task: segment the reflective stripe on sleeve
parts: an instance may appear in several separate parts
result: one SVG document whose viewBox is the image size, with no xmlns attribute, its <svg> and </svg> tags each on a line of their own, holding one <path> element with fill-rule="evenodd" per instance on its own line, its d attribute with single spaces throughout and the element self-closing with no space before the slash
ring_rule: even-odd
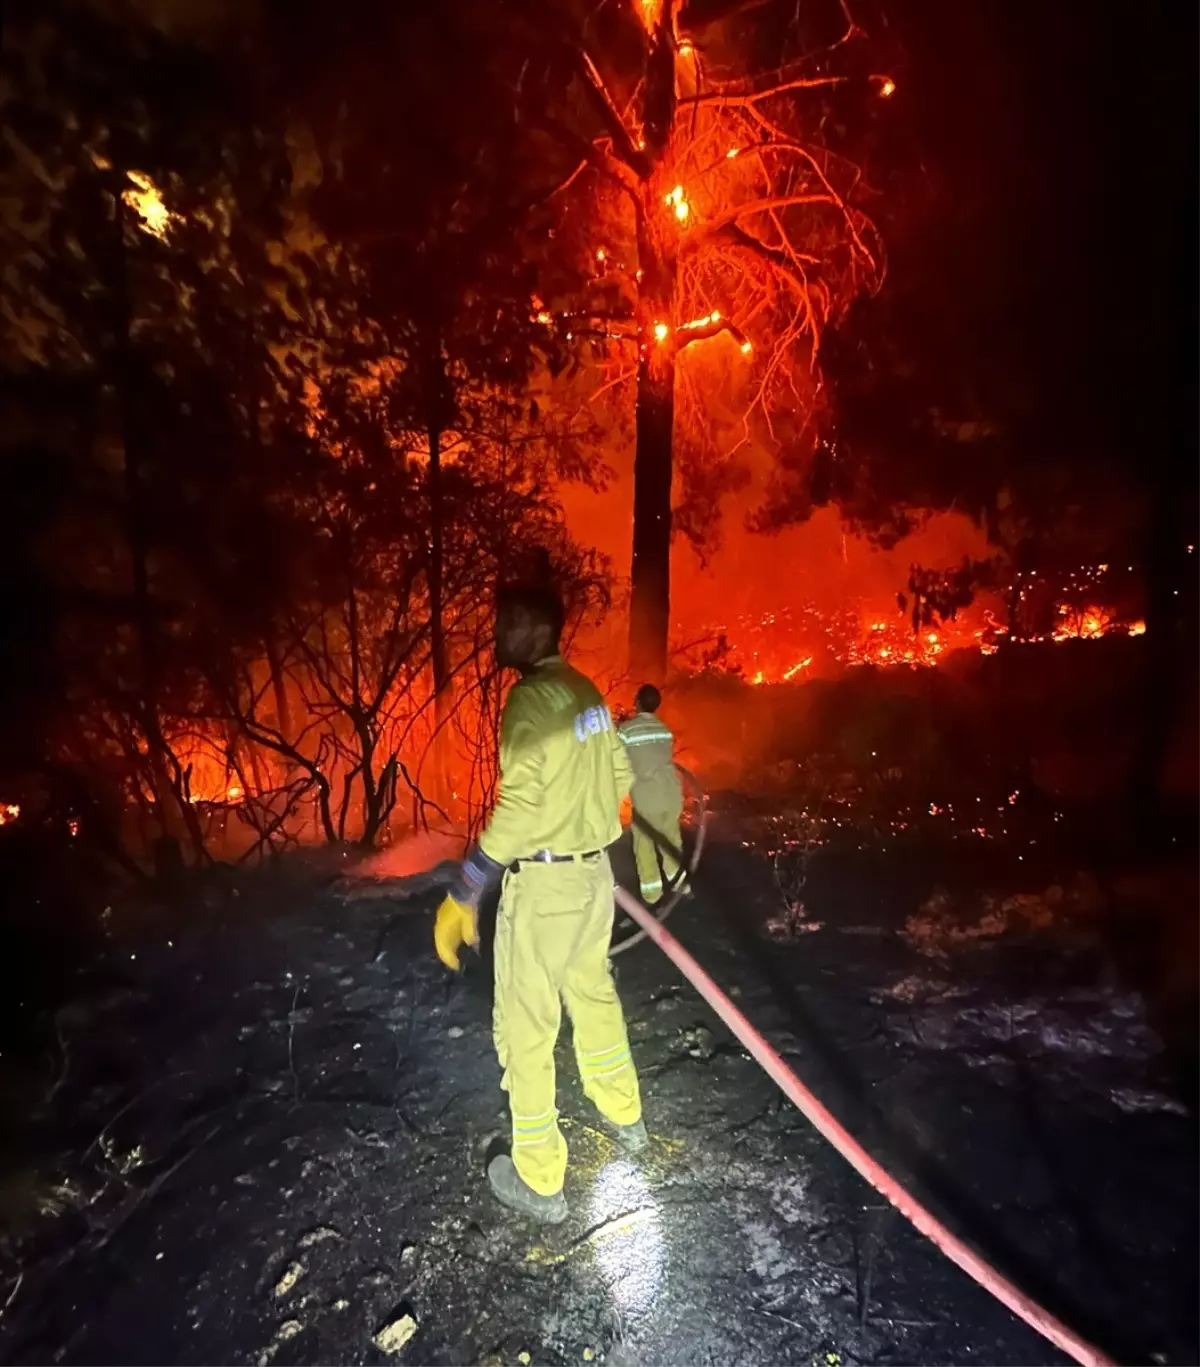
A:
<svg viewBox="0 0 1200 1367">
<path fill-rule="evenodd" d="M 628 747 L 647 743 L 660 742 L 674 742 L 674 736 L 668 732 L 654 732 L 652 733 L 637 733 L 630 735 L 622 734 L 622 740 Z"/>
</svg>

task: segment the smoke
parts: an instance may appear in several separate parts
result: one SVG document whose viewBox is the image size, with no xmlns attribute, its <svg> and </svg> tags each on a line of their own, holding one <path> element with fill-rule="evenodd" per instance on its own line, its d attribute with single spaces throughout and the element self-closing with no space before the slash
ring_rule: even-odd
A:
<svg viewBox="0 0 1200 1367">
<path fill-rule="evenodd" d="M 731 627 L 739 619 L 811 605 L 824 614 L 856 609 L 865 622 L 899 617 L 896 594 L 906 589 L 911 564 L 950 568 L 967 556 L 984 559 L 990 552 L 983 532 L 967 517 L 957 513 L 935 513 L 924 527 L 889 550 L 880 550 L 846 528 L 835 508 L 821 508 L 806 522 L 769 535 L 747 531 L 744 520 L 755 504 L 756 490 L 750 489 L 726 499 L 717 544 L 702 562 L 689 543 L 677 537 L 672 556 L 672 636 L 686 641 L 714 623 Z M 558 490 L 572 536 L 609 556 L 619 577 L 629 574 L 632 533 L 632 473 L 622 471 L 602 493 L 567 485 Z"/>
<path fill-rule="evenodd" d="M 377 855 L 366 860 L 356 871 L 359 876 L 381 878 L 404 878 L 431 871 L 440 863 L 461 859 L 465 844 L 465 833 L 455 831 L 417 832 L 395 843 Z"/>
<path fill-rule="evenodd" d="M 682 627 L 713 620 L 713 607 L 733 618 L 798 607 L 808 602 L 824 614 L 854 608 L 866 619 L 894 617 L 898 612 L 896 594 L 906 588 L 911 564 L 952 567 L 965 556 L 981 558 L 987 554 L 985 535 L 966 518 L 954 513 L 933 515 L 927 525 L 889 550 L 880 550 L 846 528 L 834 508 L 819 509 L 807 522 L 770 535 L 747 532 L 740 518 L 726 516 L 724 542 L 707 565 L 702 566 L 690 548 L 680 547 L 674 558 L 677 624 Z"/>
</svg>

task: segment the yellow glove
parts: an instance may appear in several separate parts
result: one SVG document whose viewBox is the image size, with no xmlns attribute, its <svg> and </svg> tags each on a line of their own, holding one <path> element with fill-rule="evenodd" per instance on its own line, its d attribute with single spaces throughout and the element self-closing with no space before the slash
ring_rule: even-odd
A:
<svg viewBox="0 0 1200 1367">
<path fill-rule="evenodd" d="M 476 911 L 471 904 L 459 901 L 448 894 L 439 906 L 436 915 L 434 934 L 435 949 L 439 958 L 447 968 L 456 971 L 461 967 L 458 952 L 463 943 L 473 946 L 478 943 Z"/>
</svg>

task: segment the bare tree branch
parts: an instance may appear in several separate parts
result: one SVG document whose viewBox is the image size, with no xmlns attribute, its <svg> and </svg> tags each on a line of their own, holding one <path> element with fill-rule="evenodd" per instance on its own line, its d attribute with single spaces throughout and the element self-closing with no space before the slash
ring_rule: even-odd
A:
<svg viewBox="0 0 1200 1367">
<path fill-rule="evenodd" d="M 632 169 L 606 149 L 603 145 L 593 142 L 539 110 L 530 114 L 531 120 L 546 133 L 560 143 L 568 152 L 617 185 L 637 203 L 639 181 Z"/>
<path fill-rule="evenodd" d="M 652 169 L 649 160 L 643 151 L 637 147 L 616 106 L 599 71 L 589 53 L 582 47 L 575 49 L 576 62 L 589 100 L 601 120 L 619 158 L 640 180 L 648 179 Z"/>
<path fill-rule="evenodd" d="M 797 90 L 825 88 L 846 84 L 850 78 L 846 76 L 799 77 L 758 91 L 742 89 L 708 91 L 681 98 L 679 102 L 685 105 L 718 105 L 727 108 L 745 108 L 752 107 L 763 101 Z"/>
<path fill-rule="evenodd" d="M 578 162 L 574 168 L 566 177 L 559 181 L 547 191 L 532 201 L 529 206 L 530 209 L 541 207 L 568 189 L 578 177 L 591 163 L 588 157 L 584 156 Z"/>
<path fill-rule="evenodd" d="M 743 331 L 729 320 L 722 318 L 718 320 L 683 326 L 676 330 L 673 341 L 677 352 L 681 352 L 694 343 L 712 338 L 723 333 L 729 333 L 740 346 L 745 345 L 747 340 Z"/>
<path fill-rule="evenodd" d="M 681 244 L 681 252 L 693 251 L 726 226 L 746 216 L 767 213 L 775 210 L 821 204 L 837 204 L 836 198 L 828 194 L 800 194 L 753 200 L 740 204 L 705 221 L 702 226 L 686 235 Z"/>
<path fill-rule="evenodd" d="M 838 195 L 825 172 L 818 162 L 813 150 L 801 142 L 778 135 L 780 131 L 775 125 L 761 116 L 756 111 L 752 111 L 752 117 L 776 136 L 769 142 L 756 146 L 757 151 L 776 150 L 795 153 L 807 162 L 827 193 L 840 208 L 856 248 L 873 271 L 878 271 L 878 265 L 873 254 L 867 248 L 855 223 L 850 209 L 842 196 Z"/>
</svg>

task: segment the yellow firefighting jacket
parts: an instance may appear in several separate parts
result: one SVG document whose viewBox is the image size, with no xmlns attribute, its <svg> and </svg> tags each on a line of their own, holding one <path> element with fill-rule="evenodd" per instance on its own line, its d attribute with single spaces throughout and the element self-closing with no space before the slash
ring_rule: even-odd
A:
<svg viewBox="0 0 1200 1367">
<path fill-rule="evenodd" d="M 681 781 L 674 763 L 674 735 L 655 713 L 640 712 L 619 726 L 619 736 L 627 749 L 634 776 L 631 794 L 635 805 L 667 806 L 682 801 Z"/>
<path fill-rule="evenodd" d="M 632 783 L 632 769 L 603 698 L 593 683 L 556 655 L 542 661 L 508 693 L 501 722 L 499 798 L 479 845 L 485 855 L 503 865 L 544 850 L 554 854 L 578 854 L 607 847 L 621 836 L 620 806 Z"/>
</svg>

